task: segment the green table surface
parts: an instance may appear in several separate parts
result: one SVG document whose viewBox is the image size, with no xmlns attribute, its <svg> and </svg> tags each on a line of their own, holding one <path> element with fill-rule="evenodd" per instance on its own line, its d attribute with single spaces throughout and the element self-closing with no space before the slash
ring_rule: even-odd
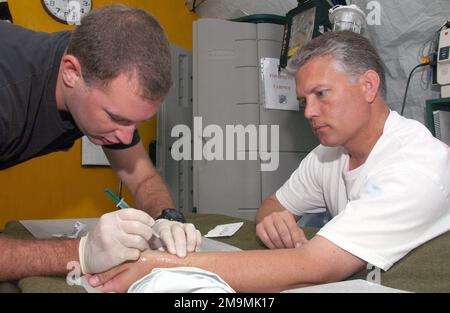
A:
<svg viewBox="0 0 450 313">
<path fill-rule="evenodd" d="M 450 292 L 450 232 L 447 232 L 412 251 L 386 272 L 381 271 L 381 285 L 414 292 Z M 234 236 L 226 238 L 214 238 L 214 239 L 240 248 L 244 250 L 257 249 L 266 249 L 255 233 L 255 223 L 253 222 L 223 215 L 209 214 L 191 214 L 187 216 L 188 222 L 194 223 L 201 233 L 205 234 L 216 225 L 243 221 L 244 225 Z M 65 277 L 39 277 L 27 277 L 19 281 L 18 285 L 22 292 L 30 293 L 43 292 L 59 293 L 70 292 L 85 292 L 81 286 L 69 286 L 66 282 Z M 29 239 L 33 238 L 26 228 L 18 221 L 12 221 L 7 223 L 3 234 L 16 238 Z M 367 269 L 357 273 L 347 279 L 365 279 L 373 274 L 373 269 Z M 307 238 L 312 238 L 318 230 L 313 228 L 304 228 Z"/>
</svg>

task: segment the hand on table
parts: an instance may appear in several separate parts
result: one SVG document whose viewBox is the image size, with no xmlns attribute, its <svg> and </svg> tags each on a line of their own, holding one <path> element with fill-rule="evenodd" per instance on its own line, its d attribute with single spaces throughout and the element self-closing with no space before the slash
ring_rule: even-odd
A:
<svg viewBox="0 0 450 313">
<path fill-rule="evenodd" d="M 298 225 L 293 215 L 286 210 L 273 212 L 263 218 L 261 222 L 256 225 L 256 234 L 267 247 L 271 249 L 294 248 L 299 247 L 308 241 L 305 236 L 303 231 Z"/>
</svg>

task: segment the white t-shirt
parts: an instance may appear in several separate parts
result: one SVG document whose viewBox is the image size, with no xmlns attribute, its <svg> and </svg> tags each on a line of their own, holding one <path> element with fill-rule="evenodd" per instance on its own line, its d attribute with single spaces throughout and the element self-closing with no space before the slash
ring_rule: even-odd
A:
<svg viewBox="0 0 450 313">
<path fill-rule="evenodd" d="M 383 133 L 369 155 L 365 163 L 356 169 L 348 171 L 349 156 L 343 147 L 332 147 L 318 146 L 302 161 L 299 167 L 276 193 L 276 197 L 283 206 L 295 215 L 300 215 L 314 209 L 326 207 L 333 218 L 317 234 L 356 256 L 384 270 L 388 270 L 393 264 L 415 248 L 435 237 L 450 230 L 450 151 L 447 145 L 433 137 L 429 131 L 419 122 L 402 117 L 392 110 L 385 124 Z"/>
</svg>

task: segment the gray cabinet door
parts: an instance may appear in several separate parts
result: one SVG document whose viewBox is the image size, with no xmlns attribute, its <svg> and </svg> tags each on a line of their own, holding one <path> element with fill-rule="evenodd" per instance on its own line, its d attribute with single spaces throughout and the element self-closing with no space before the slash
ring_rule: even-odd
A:
<svg viewBox="0 0 450 313">
<path fill-rule="evenodd" d="M 217 213 L 252 219 L 263 198 L 281 186 L 298 165 L 301 159 L 317 144 L 302 111 L 285 111 L 265 109 L 261 104 L 260 89 L 260 60 L 264 57 L 279 58 L 283 29 L 282 25 L 242 23 L 213 19 L 200 19 L 194 23 L 193 33 L 194 37 L 193 52 L 193 99 L 194 117 L 202 117 L 202 129 L 211 124 L 218 125 L 223 131 L 224 151 L 226 138 L 225 125 L 254 125 L 257 129 L 261 125 L 279 125 L 279 145 L 277 151 L 279 155 L 278 169 L 272 172 L 262 172 L 259 154 L 257 160 L 248 158 L 250 146 L 246 145 L 243 152 L 248 156 L 243 160 L 236 160 L 237 154 L 233 160 L 226 160 L 226 152 L 223 153 L 223 160 L 206 161 L 205 159 L 193 161 L 194 203 L 199 213 Z M 204 144 L 212 138 L 193 138 Z M 272 147 L 269 141 L 265 146 Z M 201 129 L 196 132 L 202 134 Z"/>
<path fill-rule="evenodd" d="M 178 138 L 170 136 L 172 129 L 177 125 L 185 125 L 192 130 L 192 52 L 171 44 L 172 79 L 173 84 L 164 102 L 158 110 L 157 119 L 157 127 L 156 168 L 165 181 L 178 209 L 184 212 L 191 212 L 193 206 L 192 195 L 192 159 L 175 161 L 171 154 L 172 145 Z"/>
</svg>

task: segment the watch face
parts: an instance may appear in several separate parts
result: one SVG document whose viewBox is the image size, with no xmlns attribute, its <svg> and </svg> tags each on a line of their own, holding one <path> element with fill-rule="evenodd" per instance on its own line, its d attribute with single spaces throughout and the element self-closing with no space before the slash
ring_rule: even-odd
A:
<svg viewBox="0 0 450 313">
<path fill-rule="evenodd" d="M 79 24 L 82 17 L 88 13 L 92 8 L 92 0 L 41 0 L 42 4 L 49 15 L 51 16 L 60 22 L 67 24 Z"/>
<path fill-rule="evenodd" d="M 169 209 L 164 209 L 160 217 L 158 218 L 162 218 L 167 219 L 172 221 L 176 221 L 184 223 L 186 222 L 184 215 L 178 210 L 171 208 L 167 208 Z"/>
</svg>

